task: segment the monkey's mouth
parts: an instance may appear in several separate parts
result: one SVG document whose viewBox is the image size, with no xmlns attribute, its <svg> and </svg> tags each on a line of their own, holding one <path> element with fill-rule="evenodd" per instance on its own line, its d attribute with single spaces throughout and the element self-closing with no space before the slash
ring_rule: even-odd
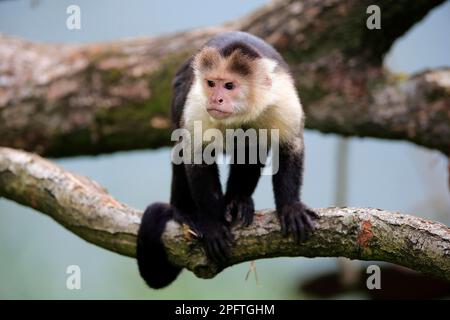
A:
<svg viewBox="0 0 450 320">
<path fill-rule="evenodd" d="M 223 110 L 214 108 L 208 108 L 207 111 L 209 114 L 211 116 L 216 119 L 224 119 L 230 117 L 232 114 L 232 112 L 227 112 Z"/>
</svg>

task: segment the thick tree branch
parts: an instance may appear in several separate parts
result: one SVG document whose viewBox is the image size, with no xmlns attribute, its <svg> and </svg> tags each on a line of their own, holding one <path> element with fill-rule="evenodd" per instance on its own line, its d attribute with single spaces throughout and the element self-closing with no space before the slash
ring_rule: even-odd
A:
<svg viewBox="0 0 450 320">
<path fill-rule="evenodd" d="M 352 259 L 385 261 L 402 265 L 441 278 L 450 280 L 450 229 L 442 224 L 407 215 L 375 209 L 359 208 L 328 208 L 318 210 L 321 219 L 317 222 L 317 230 L 306 243 L 299 245 L 289 238 L 282 237 L 275 211 L 269 210 L 258 212 L 252 225 L 247 228 L 236 227 L 233 231 L 236 239 L 228 265 L 256 259 L 285 256 L 325 257 L 344 256 Z M 50 162 L 36 155 L 8 148 L 0 148 L 0 195 L 45 213 L 82 238 L 96 245 L 127 256 L 134 256 L 136 236 L 142 212 L 120 203 L 112 198 L 104 189 L 90 179 L 73 174 Z M 189 239 L 188 234 L 176 222 L 170 222 L 163 236 L 171 261 L 192 271 L 199 277 L 211 278 L 223 269 L 208 263 L 197 240 Z"/>
<path fill-rule="evenodd" d="M 169 119 L 170 83 L 177 66 L 211 36 L 223 31 L 239 29 L 258 35 L 274 45 L 285 57 L 291 66 L 298 85 L 307 116 L 306 127 L 340 134 L 408 140 L 450 155 L 450 69 L 430 71 L 407 79 L 398 79 L 383 68 L 382 58 L 394 41 L 443 0 L 390 0 L 376 1 L 382 11 L 382 30 L 370 30 L 366 28 L 366 7 L 375 3 L 371 0 L 282 0 L 273 2 L 248 16 L 216 28 L 207 28 L 152 38 L 146 38 L 91 45 L 59 45 L 39 44 L 0 35 L 0 145 L 24 149 L 52 156 L 87 154 L 155 147 L 169 144 L 170 123 Z"/>
</svg>

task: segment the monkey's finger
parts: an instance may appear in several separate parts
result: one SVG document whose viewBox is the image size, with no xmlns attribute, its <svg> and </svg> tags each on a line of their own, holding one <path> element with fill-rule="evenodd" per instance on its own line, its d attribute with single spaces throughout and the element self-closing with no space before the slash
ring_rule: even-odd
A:
<svg viewBox="0 0 450 320">
<path fill-rule="evenodd" d="M 223 258 L 223 262 L 225 262 L 230 256 L 230 247 L 226 240 L 225 239 L 221 239 L 220 241 L 219 239 L 219 246 L 221 257 Z"/>
<path fill-rule="evenodd" d="M 226 261 L 227 255 L 227 245 L 223 239 L 218 239 L 214 242 L 214 246 L 216 253 L 217 258 L 218 256 L 218 261 L 222 263 L 222 262 Z"/>
<path fill-rule="evenodd" d="M 296 223 L 298 232 L 298 243 L 304 242 L 306 240 L 307 236 L 306 229 L 305 231 L 305 226 L 300 216 L 297 215 L 295 218 Z"/>
<path fill-rule="evenodd" d="M 210 244 L 206 242 L 205 244 L 204 242 L 204 251 L 208 259 L 208 260 L 213 261 L 214 261 L 214 258 L 212 253 L 211 252 Z"/>
<path fill-rule="evenodd" d="M 212 239 L 210 238 L 206 240 L 205 241 L 205 249 L 208 259 L 215 263 L 219 261 L 219 259 L 217 256 L 214 246 L 214 242 L 216 242 Z"/>
<path fill-rule="evenodd" d="M 229 207 L 226 207 L 224 217 L 225 215 L 225 219 L 228 223 L 232 223 L 233 221 L 234 220 L 230 210 Z"/>
<path fill-rule="evenodd" d="M 238 204 L 235 202 L 237 201 L 233 201 L 232 200 L 231 205 L 232 214 L 235 219 L 235 220 L 239 220 L 238 213 L 239 215 L 239 211 Z"/>
<path fill-rule="evenodd" d="M 247 214 L 244 219 L 243 226 L 246 227 L 250 226 L 252 223 L 253 217 L 249 214 Z"/>
<path fill-rule="evenodd" d="M 216 241 L 212 241 L 212 244 L 211 244 L 215 262 L 221 262 L 222 260 L 218 243 Z"/>
<path fill-rule="evenodd" d="M 315 225 L 313 221 L 310 216 L 306 215 L 303 215 L 302 218 L 305 225 L 309 232 L 310 231 L 311 231 L 315 229 Z"/>
<path fill-rule="evenodd" d="M 288 224 L 289 232 L 293 235 L 294 239 L 294 240 L 297 244 L 299 241 L 299 231 L 297 223 L 295 218 L 296 217 L 291 214 L 288 217 Z"/>
<path fill-rule="evenodd" d="M 236 212 L 237 212 L 236 216 L 236 220 L 242 223 L 243 222 L 243 218 L 242 211 L 239 207 Z"/>
<path fill-rule="evenodd" d="M 244 203 L 240 203 L 238 206 L 238 212 L 239 218 L 244 227 L 248 220 L 248 214 L 249 210 L 248 206 Z"/>
<path fill-rule="evenodd" d="M 231 213 L 231 209 L 227 206 L 225 210 L 225 219 L 229 224 L 233 223 L 234 218 L 233 217 Z"/>
<path fill-rule="evenodd" d="M 206 245 L 207 249 L 207 253 L 208 257 L 212 262 L 216 263 L 220 263 L 222 260 L 218 247 L 218 244 L 217 244 L 215 239 L 212 239 L 210 238 L 207 243 Z"/>
<path fill-rule="evenodd" d="M 282 233 L 285 237 L 288 233 L 288 228 L 287 228 L 285 216 L 283 214 L 279 216 L 279 217 L 281 228 Z"/>
<path fill-rule="evenodd" d="M 224 233 L 226 237 L 226 239 L 231 243 L 235 241 L 234 236 L 230 229 L 226 226 L 223 226 Z"/>
<path fill-rule="evenodd" d="M 244 227 L 246 223 L 246 218 L 245 209 L 243 205 L 240 205 L 238 211 L 239 220 Z"/>
<path fill-rule="evenodd" d="M 252 208 L 246 208 L 246 212 L 244 216 L 244 227 L 247 227 L 251 225 L 253 221 L 254 215 L 254 209 Z"/>
<path fill-rule="evenodd" d="M 307 209 L 305 210 L 308 214 L 311 217 L 316 219 L 320 219 L 320 217 L 317 212 L 316 212 L 313 210 L 309 208 L 305 208 Z"/>
<path fill-rule="evenodd" d="M 300 242 L 303 242 L 307 240 L 308 234 L 307 228 L 302 219 L 302 216 L 304 215 L 300 215 L 296 217 L 296 220 L 299 232 L 300 232 L 299 237 Z"/>
<path fill-rule="evenodd" d="M 217 254 L 217 252 L 215 248 L 215 242 L 214 240 L 210 240 L 207 245 L 208 248 L 207 253 L 208 257 L 212 262 L 216 263 L 220 262 L 220 258 Z"/>
</svg>

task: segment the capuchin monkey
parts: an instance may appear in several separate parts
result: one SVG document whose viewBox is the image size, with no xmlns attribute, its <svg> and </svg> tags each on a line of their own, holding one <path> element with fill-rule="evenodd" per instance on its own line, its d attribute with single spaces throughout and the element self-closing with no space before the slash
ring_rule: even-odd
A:
<svg viewBox="0 0 450 320">
<path fill-rule="evenodd" d="M 276 208 L 283 234 L 293 236 L 296 241 L 304 241 L 314 228 L 315 213 L 300 201 L 300 189 L 302 184 L 304 151 L 303 133 L 304 129 L 304 113 L 292 78 L 286 63 L 276 50 L 261 39 L 244 32 L 227 32 L 212 38 L 192 57 L 185 62 L 176 74 L 173 83 L 172 119 L 175 128 L 183 128 L 192 132 L 196 121 L 200 121 L 204 130 L 212 128 L 222 131 L 226 129 L 279 129 L 278 172 L 272 176 Z M 231 163 L 225 194 L 222 190 L 217 164 L 195 163 L 172 164 L 171 204 L 155 203 L 146 208 L 138 234 L 137 247 L 137 257 L 140 274 L 151 288 L 164 288 L 177 277 L 182 269 L 169 263 L 161 237 L 167 222 L 172 219 L 188 225 L 200 239 L 209 260 L 220 265 L 226 262 L 233 239 L 230 229 L 231 223 L 239 222 L 246 226 L 251 225 L 254 214 L 254 205 L 252 197 L 265 163 Z"/>
</svg>

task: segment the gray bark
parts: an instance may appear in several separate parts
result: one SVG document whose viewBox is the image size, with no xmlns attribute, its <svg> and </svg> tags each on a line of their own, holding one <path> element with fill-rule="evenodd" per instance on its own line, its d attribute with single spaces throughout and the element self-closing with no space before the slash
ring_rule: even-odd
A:
<svg viewBox="0 0 450 320">
<path fill-rule="evenodd" d="M 240 29 L 261 37 L 276 47 L 283 55 L 291 66 L 307 116 L 306 128 L 350 136 L 363 136 L 406 140 L 450 155 L 450 69 L 431 70 L 404 79 L 390 73 L 382 66 L 382 58 L 396 39 L 443 1 L 439 0 L 389 0 L 377 1 L 382 11 L 381 30 L 367 30 L 366 25 L 366 8 L 373 3 L 369 0 L 307 0 L 303 1 L 281 0 L 274 1 L 251 14 L 225 25 L 156 37 L 85 45 L 60 45 L 38 44 L 0 34 L 0 145 L 23 149 L 51 156 L 65 156 L 157 147 L 170 144 L 170 83 L 176 68 L 211 36 L 224 31 Z"/>
<path fill-rule="evenodd" d="M 362 260 L 377 260 L 395 263 L 440 278 L 450 280 L 450 229 L 442 224 L 408 215 L 371 208 L 317 208 L 320 218 L 317 222 L 317 229 L 309 240 L 302 244 L 296 244 L 292 238 L 286 238 L 281 235 L 279 224 L 274 210 L 265 210 L 257 212 L 253 223 L 248 229 L 237 226 L 232 229 L 236 239 L 227 267 L 241 262 L 265 258 L 287 256 L 322 257 L 345 257 Z M 135 255 L 136 236 L 142 212 L 119 202 L 110 196 L 105 189 L 92 180 L 67 171 L 56 165 L 36 155 L 8 148 L 0 148 L 0 196 L 7 198 L 45 213 L 62 225 L 87 241 L 104 248 L 131 257 Z M 198 241 L 192 237 L 186 228 L 171 220 L 162 236 L 170 259 L 174 264 L 187 268 L 200 277 L 211 278 L 224 269 L 208 262 Z"/>
</svg>

